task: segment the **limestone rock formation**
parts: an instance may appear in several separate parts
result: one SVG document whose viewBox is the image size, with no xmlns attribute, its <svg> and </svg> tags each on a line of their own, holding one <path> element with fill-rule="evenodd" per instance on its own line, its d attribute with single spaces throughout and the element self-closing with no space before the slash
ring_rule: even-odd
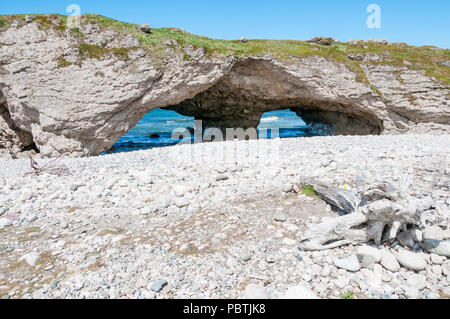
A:
<svg viewBox="0 0 450 319">
<path fill-rule="evenodd" d="M 153 30 L 150 35 L 135 29 L 118 29 L 118 21 L 109 26 L 105 17 L 88 16 L 82 17 L 82 26 L 77 29 L 64 29 L 64 17 L 46 15 L 0 22 L 0 145 L 14 152 L 36 146 L 42 156 L 86 156 L 99 154 L 107 150 L 148 112 L 155 108 L 168 108 L 204 121 L 204 127 L 257 127 L 263 113 L 271 110 L 290 109 L 296 112 L 312 127 L 324 125 L 333 134 L 388 134 L 412 132 L 450 132 L 449 84 L 441 79 L 437 79 L 418 66 L 410 67 L 406 64 L 373 62 L 367 57 L 361 62 L 347 59 L 348 54 L 343 51 L 343 58 L 358 65 L 356 69 L 342 60 L 320 54 L 293 55 L 289 52 L 275 52 L 270 49 L 256 53 L 244 51 L 253 45 L 251 40 L 244 44 L 218 40 L 214 47 L 227 46 L 228 52 L 212 52 L 207 41 L 217 41 L 200 37 L 191 41 L 186 32 L 175 29 Z M 294 44 L 310 51 L 328 50 L 328 46 L 305 43 Z M 373 54 L 383 61 L 387 57 Z"/>
</svg>

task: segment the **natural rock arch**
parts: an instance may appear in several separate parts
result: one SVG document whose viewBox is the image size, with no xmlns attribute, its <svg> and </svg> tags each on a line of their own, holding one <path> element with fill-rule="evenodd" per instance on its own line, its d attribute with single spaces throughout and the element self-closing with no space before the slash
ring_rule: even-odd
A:
<svg viewBox="0 0 450 319">
<path fill-rule="evenodd" d="M 174 110 L 183 115 L 191 116 L 204 122 L 203 128 L 215 127 L 223 129 L 243 127 L 241 128 L 258 127 L 261 117 L 265 112 L 283 109 L 291 109 L 310 126 L 325 125 L 330 133 L 342 135 L 356 135 L 381 134 L 383 130 L 383 122 L 371 111 L 367 109 L 361 101 L 353 100 L 346 98 L 341 99 L 332 97 L 320 91 L 307 77 L 299 79 L 298 74 L 291 74 L 286 70 L 270 60 L 251 58 L 236 63 L 228 73 L 207 90 L 199 93 L 191 99 L 184 100 L 180 104 L 167 107 L 167 109 Z M 369 98 L 377 100 L 376 95 Z M 343 88 L 342 95 L 346 93 Z"/>
<path fill-rule="evenodd" d="M 360 64 L 358 73 L 343 61 L 320 55 L 288 56 L 281 58 L 272 54 L 241 56 L 208 54 L 204 48 L 175 42 L 168 43 L 162 58 L 140 47 L 127 35 L 86 24 L 81 29 L 82 39 L 67 30 L 42 29 L 37 22 L 21 22 L 5 30 L 0 30 L 0 121 L 22 138 L 12 138 L 11 152 L 29 147 L 31 138 L 43 157 L 60 155 L 83 156 L 97 155 L 111 148 L 118 139 L 130 129 L 148 112 L 156 108 L 167 108 L 204 120 L 205 126 L 226 127 L 257 127 L 262 114 L 267 111 L 285 108 L 292 109 L 311 125 L 322 123 L 330 125 L 336 134 L 392 134 L 418 132 L 450 132 L 449 87 L 426 74 L 422 69 L 409 69 L 406 65 L 378 64 Z"/>
</svg>

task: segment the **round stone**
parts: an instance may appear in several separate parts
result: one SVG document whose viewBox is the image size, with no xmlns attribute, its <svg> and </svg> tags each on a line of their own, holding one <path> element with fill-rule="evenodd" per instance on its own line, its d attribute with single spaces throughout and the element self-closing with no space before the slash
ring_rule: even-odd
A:
<svg viewBox="0 0 450 319">
<path fill-rule="evenodd" d="M 408 277 L 410 278 L 407 279 L 407 283 L 409 287 L 413 287 L 419 289 L 417 290 L 421 290 L 425 288 L 426 286 L 426 277 L 422 275 L 418 274 L 414 274 Z"/>
<path fill-rule="evenodd" d="M 250 283 L 245 289 L 245 298 L 248 299 L 268 299 L 267 293 L 265 288 L 259 285 L 252 283 Z"/>
<path fill-rule="evenodd" d="M 372 257 L 374 263 L 377 263 L 381 261 L 381 253 L 379 249 L 367 245 L 363 245 L 357 249 L 357 255 L 359 259 L 361 259 L 365 256 L 369 256 Z"/>
<path fill-rule="evenodd" d="M 427 267 L 427 263 L 422 257 L 417 254 L 405 250 L 401 250 L 396 256 L 399 263 L 403 266 L 409 269 L 417 271 L 423 270 Z"/>
<path fill-rule="evenodd" d="M 337 258 L 333 259 L 333 262 L 336 267 L 347 270 L 347 271 L 356 272 L 360 270 L 361 266 L 356 255 L 351 255 L 345 258 Z"/>
<path fill-rule="evenodd" d="M 318 297 L 311 289 L 304 285 L 298 285 L 296 286 L 290 287 L 286 292 L 284 296 L 284 299 L 319 299 Z"/>
<path fill-rule="evenodd" d="M 398 272 L 400 269 L 401 268 L 395 256 L 388 251 L 383 251 L 382 253 L 381 264 L 383 267 L 392 272 Z"/>
<path fill-rule="evenodd" d="M 407 287 L 405 290 L 405 296 L 410 299 L 418 299 L 419 295 L 419 290 L 417 288 L 413 287 Z"/>
</svg>

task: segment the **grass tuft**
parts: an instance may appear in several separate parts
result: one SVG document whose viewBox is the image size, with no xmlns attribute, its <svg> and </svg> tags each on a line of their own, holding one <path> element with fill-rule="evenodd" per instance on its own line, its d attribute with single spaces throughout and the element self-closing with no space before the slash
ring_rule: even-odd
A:
<svg viewBox="0 0 450 319">
<path fill-rule="evenodd" d="M 355 297 L 353 293 L 354 292 L 349 291 L 347 292 L 343 295 L 340 297 L 343 299 L 355 299 Z"/>
<path fill-rule="evenodd" d="M 81 43 L 78 48 L 79 56 L 83 58 L 97 59 L 99 60 L 105 57 L 113 55 L 119 57 L 124 60 L 128 60 L 129 58 L 128 53 L 134 48 L 104 48 L 97 45 L 93 45 Z"/>
<path fill-rule="evenodd" d="M 302 187 L 302 193 L 307 196 L 310 197 L 316 197 L 317 195 L 317 194 L 314 189 L 311 185 L 303 184 Z"/>
<path fill-rule="evenodd" d="M 376 94 L 381 95 L 380 91 L 371 84 L 365 75 L 362 66 L 369 64 L 386 64 L 396 67 L 406 67 L 411 70 L 422 70 L 429 76 L 442 83 L 450 85 L 450 68 L 441 63 L 450 60 L 450 49 L 442 49 L 432 46 L 411 46 L 404 43 L 380 44 L 361 41 L 355 44 L 333 42 L 327 38 L 317 38 L 315 42 L 327 44 L 309 43 L 305 41 L 253 39 L 243 43 L 238 40 L 231 40 L 213 39 L 203 36 L 195 35 L 178 28 L 154 28 L 151 35 L 141 32 L 136 25 L 119 21 L 95 14 L 86 14 L 81 16 L 81 24 L 96 24 L 103 30 L 110 29 L 124 35 L 131 35 L 140 41 L 140 48 L 145 49 L 154 59 L 156 63 L 162 65 L 166 55 L 165 50 L 169 47 L 165 44 L 169 40 L 177 45 L 172 48 L 184 56 L 185 61 L 190 59 L 184 55 L 183 48 L 188 45 L 205 48 L 207 54 L 215 56 L 230 56 L 241 58 L 270 54 L 276 58 L 293 61 L 310 56 L 318 56 L 340 62 L 356 73 L 356 81 L 370 85 Z M 128 60 L 128 52 L 134 48 L 109 49 L 80 43 L 80 55 L 86 57 L 100 59 L 112 54 Z M 62 31 L 67 30 L 67 16 L 51 14 L 49 15 L 34 15 L 33 22 L 37 22 L 42 30 L 52 29 Z M 384 58 L 383 62 L 363 61 L 354 61 L 347 58 L 349 54 L 378 55 Z M 0 28 L 5 28 L 13 21 L 23 21 L 25 15 L 2 15 L 0 19 Z M 75 28 L 70 32 L 82 38 L 82 34 L 79 29 Z"/>
<path fill-rule="evenodd" d="M 58 58 L 57 63 L 58 61 L 58 67 L 62 68 L 67 67 L 73 64 L 74 63 L 72 63 L 68 61 L 63 57 L 59 57 L 61 58 Z"/>
</svg>

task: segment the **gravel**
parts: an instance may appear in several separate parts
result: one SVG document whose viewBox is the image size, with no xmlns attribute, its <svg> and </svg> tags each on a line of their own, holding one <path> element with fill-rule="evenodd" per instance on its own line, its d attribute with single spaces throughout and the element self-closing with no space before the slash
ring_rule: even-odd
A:
<svg viewBox="0 0 450 319">
<path fill-rule="evenodd" d="M 316 223 L 337 215 L 330 207 L 318 198 L 294 192 L 291 186 L 305 177 L 314 177 L 326 183 L 355 188 L 359 177 L 391 181 L 397 180 L 406 173 L 415 175 L 410 192 L 420 197 L 431 196 L 435 203 L 448 210 L 450 141 L 449 136 L 404 135 L 396 136 L 319 137 L 284 139 L 278 144 L 280 156 L 243 156 L 249 145 L 259 142 L 266 146 L 277 146 L 276 141 L 236 141 L 238 157 L 227 162 L 216 149 L 230 142 L 179 146 L 87 158 L 61 158 L 58 163 L 67 165 L 72 175 L 59 177 L 52 175 L 25 175 L 30 169 L 28 160 L 0 159 L 0 297 L 5 298 L 221 298 L 232 299 L 245 297 L 251 284 L 258 286 L 252 294 L 269 298 L 300 297 L 306 289 L 321 298 L 338 298 L 350 291 L 357 298 L 434 298 L 449 289 L 450 262 L 447 256 L 431 255 L 420 246 L 415 253 L 397 244 L 378 248 L 371 243 L 361 246 L 345 246 L 317 252 L 299 251 L 297 246 L 308 223 Z M 50 159 L 37 159 L 40 164 L 48 163 Z M 372 256 L 364 262 L 360 256 Z"/>
</svg>

